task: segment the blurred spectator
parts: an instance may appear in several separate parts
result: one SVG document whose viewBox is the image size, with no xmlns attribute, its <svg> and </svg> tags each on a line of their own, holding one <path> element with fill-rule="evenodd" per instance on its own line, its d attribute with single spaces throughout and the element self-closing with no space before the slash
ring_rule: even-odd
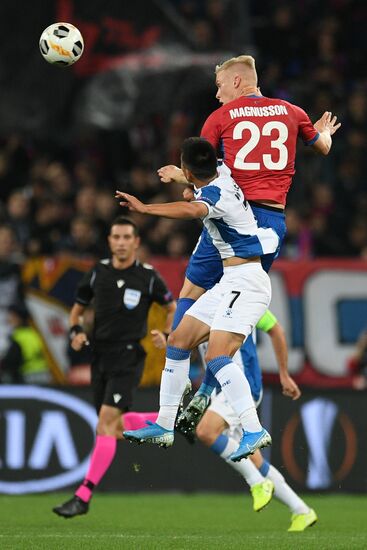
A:
<svg viewBox="0 0 367 550">
<path fill-rule="evenodd" d="M 55 199 L 44 199 L 38 203 L 36 211 L 34 215 L 34 222 L 32 230 L 31 239 L 28 245 L 28 252 L 32 255 L 51 255 L 55 252 L 57 244 L 63 237 L 66 233 L 67 229 L 67 220 L 64 219 L 62 205 Z"/>
<path fill-rule="evenodd" d="M 283 258 L 296 260 L 310 258 L 312 251 L 311 245 L 312 243 L 312 239 L 310 230 L 306 223 L 304 223 L 300 214 L 293 208 L 287 208 L 287 232 L 281 249 L 280 256 Z"/>
<path fill-rule="evenodd" d="M 367 330 L 363 331 L 358 340 L 356 345 L 356 349 L 354 355 L 350 358 L 348 366 L 349 370 L 353 377 L 353 384 L 354 388 L 360 390 L 367 389 Z"/>
<path fill-rule="evenodd" d="M 14 232 L 19 242 L 25 250 L 30 237 L 31 230 L 30 209 L 30 202 L 24 191 L 14 191 L 9 197 L 7 203 L 7 220 Z"/>
<path fill-rule="evenodd" d="M 93 188 L 83 188 L 78 191 L 75 200 L 75 214 L 83 216 L 88 218 L 92 220 L 95 216 L 97 196 L 97 191 Z"/>
<path fill-rule="evenodd" d="M 6 200 L 10 193 L 14 190 L 24 186 L 29 165 L 29 161 L 25 146 L 20 135 L 12 134 L 5 141 L 0 149 L 0 199 Z"/>
<path fill-rule="evenodd" d="M 97 192 L 96 203 L 95 217 L 99 235 L 104 242 L 109 234 L 110 225 L 111 221 L 120 213 L 118 203 L 114 197 L 113 192 L 105 190 L 101 190 Z"/>
<path fill-rule="evenodd" d="M 88 218 L 77 216 L 72 221 L 70 227 L 70 234 L 58 244 L 56 250 L 61 253 L 68 253 L 79 258 L 93 258 L 97 259 L 102 256 L 104 256 L 106 251 L 104 247 L 101 246 L 98 234 L 95 228 Z"/>
<path fill-rule="evenodd" d="M 97 188 L 97 180 L 96 171 L 92 165 L 93 164 L 83 161 L 81 161 L 75 164 L 74 171 L 74 176 L 77 183 L 80 187 L 93 188 Z"/>
<path fill-rule="evenodd" d="M 347 255 L 352 257 L 356 257 L 361 256 L 363 252 L 367 247 L 367 222 L 366 218 L 354 220 L 348 233 L 348 244 Z"/>
<path fill-rule="evenodd" d="M 11 333 L 9 339 L 9 346 L 1 362 L 1 381 L 4 383 L 15 383 L 46 384 L 50 382 L 51 378 L 46 359 L 42 341 L 35 329 L 28 324 L 28 314 L 24 307 L 15 305 L 8 308 L 8 322 L 11 328 Z"/>
<path fill-rule="evenodd" d="M 186 237 L 183 233 L 173 233 L 168 239 L 166 245 L 166 251 L 168 257 L 178 259 L 190 255 L 191 251 L 188 241 Z"/>
<path fill-rule="evenodd" d="M 13 231 L 9 226 L 3 225 L 0 228 L 0 357 L 2 356 L 7 346 L 7 341 L 10 331 L 10 329 L 7 318 L 8 307 L 13 304 L 23 305 L 23 293 L 19 261 L 19 255 L 17 252 L 17 242 Z"/>
</svg>

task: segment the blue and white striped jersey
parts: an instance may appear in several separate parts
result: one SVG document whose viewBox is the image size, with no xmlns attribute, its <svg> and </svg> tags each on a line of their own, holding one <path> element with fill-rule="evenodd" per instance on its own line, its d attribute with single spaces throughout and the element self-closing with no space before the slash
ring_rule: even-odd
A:
<svg viewBox="0 0 367 550">
<path fill-rule="evenodd" d="M 222 259 L 236 256 L 242 258 L 254 257 L 275 252 L 279 242 L 279 237 L 272 228 L 262 228 L 258 226 L 250 205 L 246 201 L 242 191 L 233 179 L 227 166 L 223 164 L 217 168 L 218 177 L 207 185 L 199 189 L 195 189 L 195 201 L 204 203 L 208 209 L 208 214 L 203 218 L 203 222 L 210 236 Z"/>
</svg>

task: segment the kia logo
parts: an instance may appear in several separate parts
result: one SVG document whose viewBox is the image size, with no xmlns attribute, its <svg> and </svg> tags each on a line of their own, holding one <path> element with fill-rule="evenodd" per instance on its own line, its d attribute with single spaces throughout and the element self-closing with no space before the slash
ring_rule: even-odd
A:
<svg viewBox="0 0 367 550">
<path fill-rule="evenodd" d="M 94 408 L 89 404 L 76 397 L 58 390 L 35 386 L 0 386 L 0 493 L 19 494 L 49 491 L 72 485 L 82 479 L 86 473 L 94 438 L 97 419 Z"/>
</svg>

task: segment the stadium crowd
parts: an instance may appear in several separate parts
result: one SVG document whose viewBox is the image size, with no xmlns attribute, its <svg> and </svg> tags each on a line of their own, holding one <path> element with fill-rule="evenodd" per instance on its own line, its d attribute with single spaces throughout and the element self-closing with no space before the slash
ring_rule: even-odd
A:
<svg viewBox="0 0 367 550">
<path fill-rule="evenodd" d="M 294 183 L 290 193 L 287 211 L 288 234 L 281 255 L 290 259 L 332 256 L 367 258 L 367 187 L 365 182 L 367 143 L 367 117 L 366 80 L 361 53 L 367 10 L 362 3 L 351 11 L 350 0 L 328 0 L 320 4 L 312 1 L 288 2 L 250 2 L 251 53 L 256 56 L 262 94 L 282 98 L 302 106 L 314 121 L 326 110 L 335 111 L 343 125 L 330 156 L 322 162 L 301 146 Z M 214 82 L 199 93 L 185 94 L 165 120 L 159 113 L 122 130 L 90 130 L 76 137 L 72 147 L 13 134 L 2 138 L 0 145 L 0 223 L 10 228 L 0 234 L 8 239 L 7 254 L 18 261 L 30 256 L 70 253 L 82 257 L 106 255 L 105 240 L 108 222 L 120 211 L 113 197 L 116 188 L 132 191 L 144 201 L 157 202 L 180 199 L 182 188 L 160 184 L 155 170 L 165 163 L 179 163 L 179 146 L 185 137 L 198 134 L 205 118 L 216 106 Z M 231 3 L 224 0 L 191 1 L 182 0 L 174 3 L 183 18 L 194 30 L 196 50 L 206 52 L 233 48 L 233 38 L 227 31 Z M 189 254 L 200 230 L 199 223 L 137 217 L 145 246 L 141 256 L 164 255 L 174 258 Z M 342 23 L 348 14 L 355 22 L 347 26 Z"/>
</svg>

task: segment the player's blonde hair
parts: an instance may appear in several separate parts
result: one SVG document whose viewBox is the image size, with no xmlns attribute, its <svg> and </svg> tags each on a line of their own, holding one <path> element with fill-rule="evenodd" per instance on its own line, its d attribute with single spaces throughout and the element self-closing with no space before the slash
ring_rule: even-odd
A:
<svg viewBox="0 0 367 550">
<path fill-rule="evenodd" d="M 248 55 L 239 55 L 241 56 L 231 58 L 231 59 L 225 61 L 221 64 L 217 65 L 215 69 L 215 74 L 218 74 L 219 71 L 225 70 L 236 64 L 242 64 L 251 69 L 256 73 L 255 60 L 252 56 Z"/>
</svg>

